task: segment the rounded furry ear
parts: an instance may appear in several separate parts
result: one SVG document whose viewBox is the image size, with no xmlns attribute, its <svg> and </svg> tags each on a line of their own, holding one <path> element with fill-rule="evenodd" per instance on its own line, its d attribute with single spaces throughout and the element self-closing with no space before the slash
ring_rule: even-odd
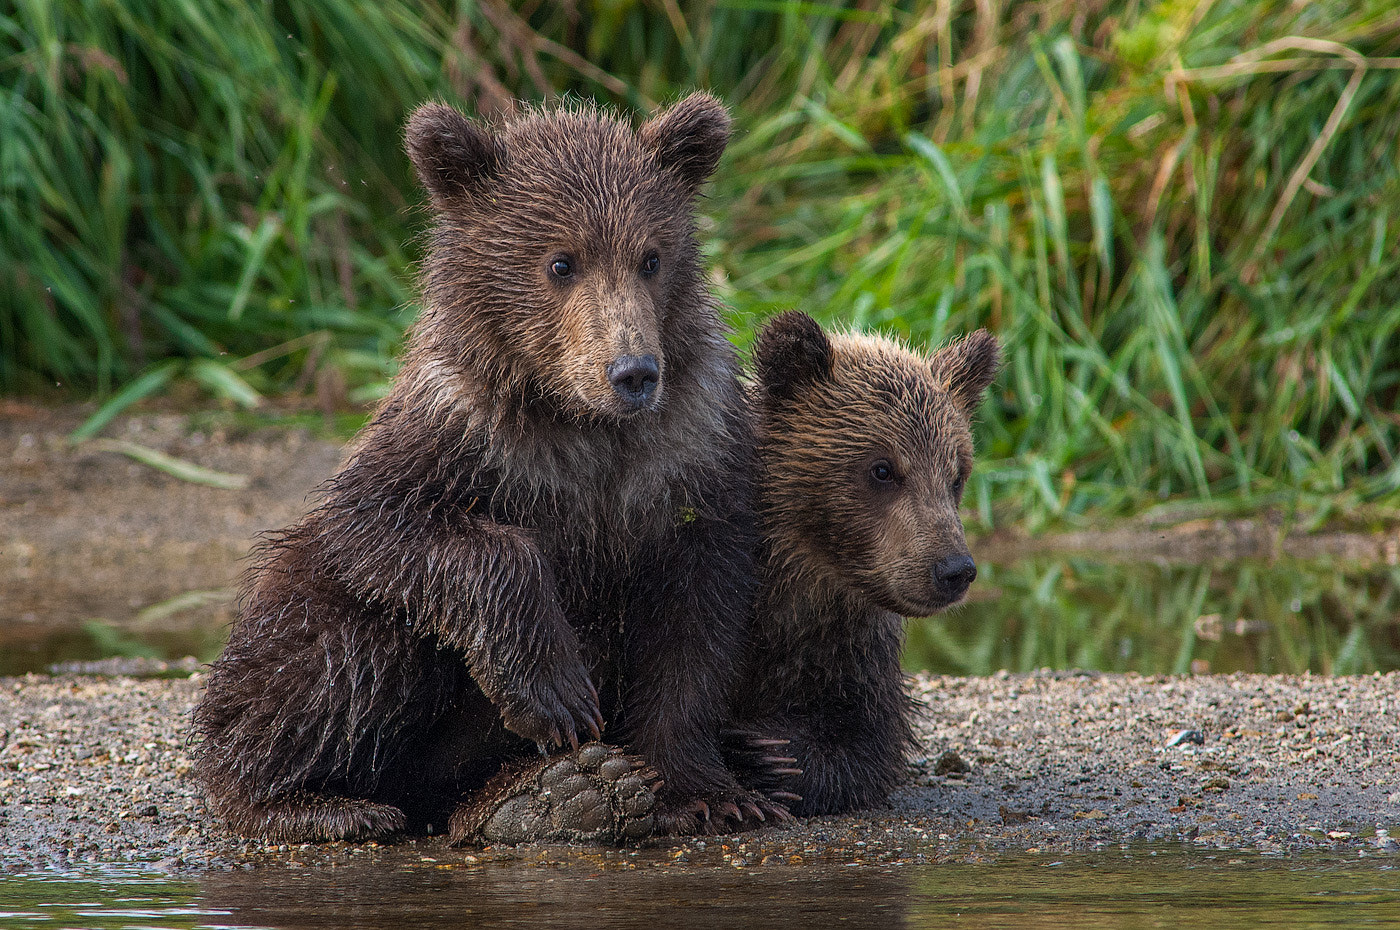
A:
<svg viewBox="0 0 1400 930">
<path fill-rule="evenodd" d="M 429 102 L 418 107 L 409 118 L 405 132 L 407 152 L 419 178 L 437 208 L 443 209 L 468 199 L 477 188 L 498 171 L 504 160 L 504 148 L 494 136 L 450 106 Z"/>
<path fill-rule="evenodd" d="M 978 330 L 938 350 L 931 358 L 929 363 L 936 381 L 943 385 L 959 406 L 969 413 L 980 404 L 983 393 L 996 376 L 1000 366 L 1000 347 L 995 337 L 988 330 Z"/>
<path fill-rule="evenodd" d="M 772 397 L 790 397 L 800 385 L 829 377 L 832 365 L 832 344 L 817 322 L 804 313 L 795 310 L 786 312 L 771 320 L 759 335 L 754 350 L 754 364 L 758 382 L 763 392 Z"/>
<path fill-rule="evenodd" d="M 694 191 L 709 178 L 715 169 L 730 137 L 732 121 L 724 105 L 715 97 L 706 93 L 694 93 L 665 109 L 646 122 L 638 132 L 638 139 L 644 147 L 652 151 L 662 167 L 676 174 Z"/>
</svg>

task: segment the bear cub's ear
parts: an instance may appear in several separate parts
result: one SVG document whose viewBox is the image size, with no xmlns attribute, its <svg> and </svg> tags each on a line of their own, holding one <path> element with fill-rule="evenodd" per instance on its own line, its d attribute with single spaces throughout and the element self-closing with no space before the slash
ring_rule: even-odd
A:
<svg viewBox="0 0 1400 930">
<path fill-rule="evenodd" d="M 637 133 L 642 146 L 653 152 L 660 165 L 678 176 L 694 192 L 711 176 L 730 137 L 732 121 L 725 107 L 717 98 L 705 93 L 695 93 L 684 98 L 647 121 Z"/>
<path fill-rule="evenodd" d="M 754 351 L 754 363 L 757 379 L 764 392 L 775 398 L 789 398 L 802 385 L 824 379 L 830 375 L 832 364 L 832 344 L 818 323 L 803 312 L 792 310 L 777 316 L 767 324 L 757 339 Z"/>
<path fill-rule="evenodd" d="M 405 131 L 407 152 L 420 180 L 439 210 L 468 201 L 481 184 L 497 172 L 504 161 L 504 148 L 496 138 L 452 107 L 429 102 L 418 107 L 409 118 Z"/>
<path fill-rule="evenodd" d="M 936 381 L 941 384 L 963 410 L 970 413 L 980 404 L 983 393 L 996 376 L 1000 366 L 1000 347 L 995 337 L 986 330 L 978 330 L 941 349 L 932 356 L 929 363 Z"/>
</svg>

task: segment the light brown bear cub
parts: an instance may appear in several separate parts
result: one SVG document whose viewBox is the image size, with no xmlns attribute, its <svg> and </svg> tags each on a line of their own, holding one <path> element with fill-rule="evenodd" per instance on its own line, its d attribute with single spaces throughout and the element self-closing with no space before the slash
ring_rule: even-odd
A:
<svg viewBox="0 0 1400 930">
<path fill-rule="evenodd" d="M 959 519 L 959 503 L 973 461 L 969 421 L 998 368 L 999 348 L 991 334 L 981 330 L 926 357 L 883 337 L 827 334 L 808 316 L 791 311 L 770 322 L 755 347 L 754 403 L 758 416 L 758 506 L 761 524 L 760 590 L 752 641 L 729 740 L 731 763 L 745 781 L 802 815 L 837 813 L 884 804 L 901 775 L 912 736 L 910 703 L 900 666 L 904 617 L 926 616 L 960 600 L 977 574 Z"/>
</svg>

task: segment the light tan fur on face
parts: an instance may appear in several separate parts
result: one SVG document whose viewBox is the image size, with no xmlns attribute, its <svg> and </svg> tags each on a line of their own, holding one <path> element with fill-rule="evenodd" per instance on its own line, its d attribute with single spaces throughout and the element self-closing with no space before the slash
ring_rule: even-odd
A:
<svg viewBox="0 0 1400 930">
<path fill-rule="evenodd" d="M 408 359 L 397 384 L 414 402 L 415 418 L 433 428 L 480 444 L 481 466 L 494 472 L 511 495 L 527 504 L 563 514 L 594 536 L 609 534 L 615 539 L 644 535 L 659 525 L 672 525 L 683 509 L 697 505 L 689 490 L 698 475 L 712 481 L 719 462 L 695 455 L 695 448 L 726 450 L 737 446 L 736 423 L 726 413 L 734 404 L 665 404 L 652 407 L 644 421 L 626 418 L 594 422 L 584 428 L 570 419 L 548 425 L 529 422 L 529 412 L 470 372 L 430 357 Z M 722 399 L 734 391 L 732 361 L 719 354 L 730 344 L 721 331 L 706 335 L 696 346 L 703 359 L 673 373 L 671 388 L 682 396 L 713 396 Z M 378 431 L 373 424 L 360 437 L 357 446 Z M 532 441 L 523 444 L 519 437 L 528 430 Z"/>
<path fill-rule="evenodd" d="M 572 293 L 561 308 L 559 357 L 561 364 L 557 383 L 570 384 L 578 402 L 583 408 L 618 417 L 661 407 L 666 382 L 664 353 L 661 344 L 661 329 L 656 303 L 643 285 L 623 274 L 585 270 L 570 288 Z M 661 370 L 660 379 L 643 407 L 636 411 L 623 402 L 611 384 L 608 375 L 609 365 L 625 355 L 654 357 Z"/>
</svg>

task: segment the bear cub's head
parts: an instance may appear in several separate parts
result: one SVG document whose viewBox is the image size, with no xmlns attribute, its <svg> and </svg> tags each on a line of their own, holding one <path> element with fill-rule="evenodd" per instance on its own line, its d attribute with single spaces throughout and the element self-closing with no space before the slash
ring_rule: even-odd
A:
<svg viewBox="0 0 1400 930">
<path fill-rule="evenodd" d="M 693 231 L 693 206 L 699 190 L 714 169 L 730 136 L 730 116 L 715 97 L 695 93 L 654 116 L 634 132 L 628 124 L 590 104 L 533 110 L 494 129 L 471 121 L 449 105 L 425 104 L 412 113 L 406 128 L 406 148 L 428 194 L 437 220 L 423 268 L 424 316 L 418 327 L 419 348 L 438 365 L 533 400 L 545 400 L 573 417 L 621 419 L 661 406 L 670 368 L 683 363 L 686 350 L 706 341 L 719 324 L 701 273 Z"/>
<path fill-rule="evenodd" d="M 959 503 L 973 462 L 969 421 L 999 366 L 999 347 L 992 334 L 980 330 L 926 357 L 879 335 L 827 334 L 810 317 L 792 310 L 772 320 L 758 338 L 755 350 L 763 528 L 781 569 L 798 581 L 825 579 L 860 595 L 881 608 L 905 616 L 926 616 L 961 599 L 976 575 L 959 516 Z"/>
</svg>

